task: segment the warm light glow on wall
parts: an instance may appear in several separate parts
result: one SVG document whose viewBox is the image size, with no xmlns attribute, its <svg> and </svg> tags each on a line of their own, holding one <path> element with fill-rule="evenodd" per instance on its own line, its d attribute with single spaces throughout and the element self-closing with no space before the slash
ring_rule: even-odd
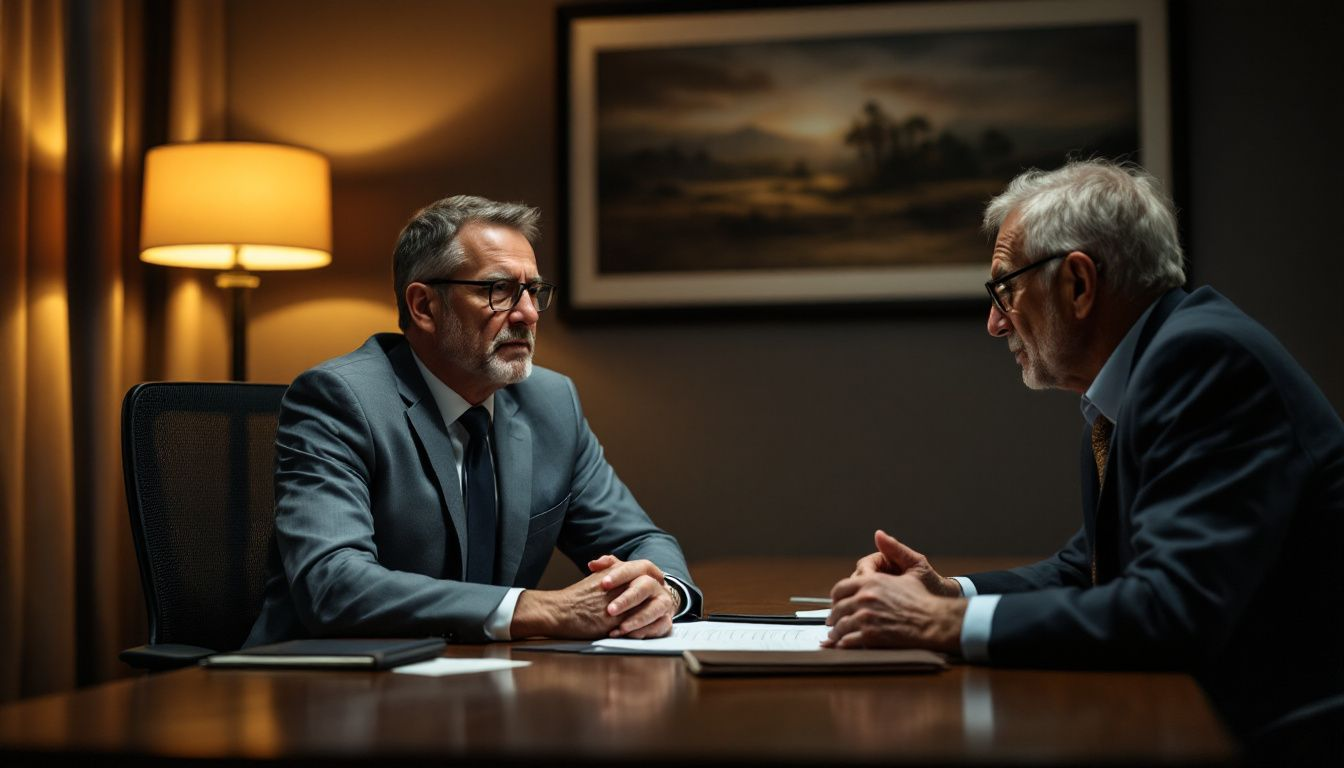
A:
<svg viewBox="0 0 1344 768">
<path fill-rule="evenodd" d="M 244 142 L 206 142 L 155 147 L 146 154 L 140 259 L 154 264 L 211 269 L 285 270 L 323 267 L 331 262 L 330 175 L 328 160 L 318 153 L 295 147 Z"/>
</svg>

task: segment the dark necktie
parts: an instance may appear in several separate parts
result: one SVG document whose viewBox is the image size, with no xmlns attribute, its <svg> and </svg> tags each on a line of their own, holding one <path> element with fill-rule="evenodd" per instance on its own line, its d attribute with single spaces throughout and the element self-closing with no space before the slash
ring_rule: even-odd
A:
<svg viewBox="0 0 1344 768">
<path fill-rule="evenodd" d="M 1092 429 L 1091 442 L 1098 479 L 1098 495 L 1100 499 L 1100 490 L 1104 482 L 1105 472 L 1108 460 L 1110 438 L 1113 426 L 1109 419 L 1103 415 L 1098 415 Z M 1094 542 L 1091 569 L 1092 582 L 1094 586 L 1099 583 L 1098 578 L 1097 551 L 1103 547 L 1103 530 L 1109 528 L 1103 525 L 1103 521 L 1098 516 L 1094 528 Z"/>
<path fill-rule="evenodd" d="M 465 412 L 459 420 L 471 437 L 466 447 L 463 473 L 466 487 L 465 500 L 467 519 L 466 578 L 468 582 L 490 584 L 493 580 L 496 546 L 497 508 L 493 462 L 488 440 L 490 427 L 489 414 L 483 406 L 475 406 Z"/>
</svg>

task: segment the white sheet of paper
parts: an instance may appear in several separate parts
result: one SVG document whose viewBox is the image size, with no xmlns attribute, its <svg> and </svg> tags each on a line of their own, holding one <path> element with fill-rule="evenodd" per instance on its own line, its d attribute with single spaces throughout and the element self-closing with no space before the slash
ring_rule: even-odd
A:
<svg viewBox="0 0 1344 768">
<path fill-rule="evenodd" d="M 447 658 L 441 657 L 426 661 L 397 667 L 391 670 L 398 673 L 437 677 L 441 676 L 496 671 L 528 666 L 532 662 L 492 658 Z"/>
<path fill-rule="evenodd" d="M 606 638 L 595 641 L 593 645 L 624 649 L 673 651 L 700 650 L 805 651 L 818 651 L 820 642 L 827 636 L 830 628 L 823 625 L 786 625 L 703 621 L 675 624 L 667 637 L 645 640 L 618 638 Z"/>
<path fill-rule="evenodd" d="M 795 615 L 799 618 L 828 618 L 832 610 L 829 608 L 822 608 L 824 609 L 808 610 L 799 610 L 795 611 Z"/>
</svg>

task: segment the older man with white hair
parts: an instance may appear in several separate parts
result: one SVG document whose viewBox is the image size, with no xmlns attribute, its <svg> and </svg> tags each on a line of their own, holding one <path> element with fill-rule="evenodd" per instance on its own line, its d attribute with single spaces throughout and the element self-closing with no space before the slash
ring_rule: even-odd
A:
<svg viewBox="0 0 1344 768">
<path fill-rule="evenodd" d="M 1234 730 L 1255 745 L 1267 734 L 1295 734 L 1294 722 L 1338 723 L 1344 704 L 1344 581 L 1338 555 L 1344 536 L 1344 423 L 1307 374 L 1271 334 L 1208 286 L 1188 293 L 1173 208 L 1156 179 L 1137 167 L 1090 160 L 1020 175 L 986 209 L 983 227 L 996 238 L 990 266 L 988 332 L 1006 340 L 1028 388 L 1063 388 L 1079 393 L 1085 424 L 1081 448 L 1083 525 L 1053 558 L 1012 570 L 945 579 L 917 552 L 879 530 L 876 552 L 860 560 L 854 574 L 835 585 L 829 644 L 841 647 L 914 646 L 960 653 L 970 661 L 1012 666 L 1181 669 L 1194 673 Z M 1004 450 L 1023 450 L 1020 438 L 994 436 Z M 1339 740 L 1339 731 L 1316 727 L 1309 738 Z M 999 493 L 1012 494 L 1012 478 L 1001 478 Z M 1297 748 L 1319 749 L 1319 742 L 1297 742 Z"/>
</svg>

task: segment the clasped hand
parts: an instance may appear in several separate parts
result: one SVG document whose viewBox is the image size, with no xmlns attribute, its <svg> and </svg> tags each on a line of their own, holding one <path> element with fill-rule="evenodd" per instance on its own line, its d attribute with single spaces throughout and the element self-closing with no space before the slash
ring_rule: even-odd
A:
<svg viewBox="0 0 1344 768">
<path fill-rule="evenodd" d="M 510 634 L 516 639 L 532 636 L 584 639 L 603 637 L 624 637 L 640 639 L 664 636 L 672 630 L 672 618 L 678 607 L 660 569 L 649 560 L 623 561 L 612 555 L 605 555 L 587 563 L 591 575 L 564 589 L 552 591 L 528 590 L 519 595 Z"/>
<path fill-rule="evenodd" d="M 961 627 L 966 605 L 957 583 L 938 574 L 923 556 L 882 531 L 874 535 L 878 551 L 859 560 L 853 574 L 837 583 L 831 592 L 832 608 L 827 623 L 833 628 L 822 646 L 844 648 L 879 647 L 922 648 L 954 653 L 959 649 Z"/>
</svg>

